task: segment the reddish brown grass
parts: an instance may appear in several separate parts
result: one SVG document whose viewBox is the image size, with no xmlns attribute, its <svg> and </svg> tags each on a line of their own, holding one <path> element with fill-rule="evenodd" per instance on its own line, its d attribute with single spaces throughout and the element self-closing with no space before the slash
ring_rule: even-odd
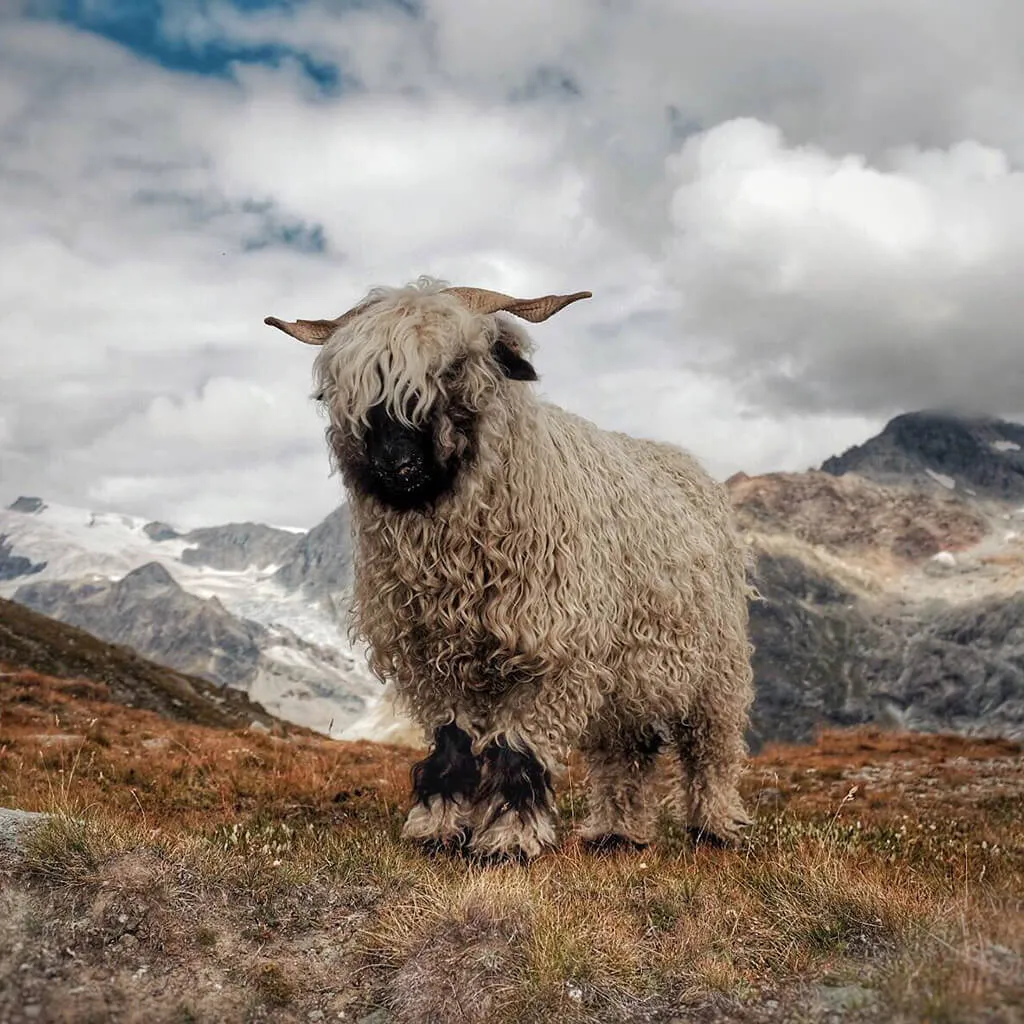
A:
<svg viewBox="0 0 1024 1024">
<path fill-rule="evenodd" d="M 481 869 L 456 859 L 431 859 L 398 840 L 414 751 L 366 743 L 344 744 L 289 727 L 272 734 L 184 725 L 110 703 L 97 685 L 14 672 L 0 681 L 0 805 L 61 812 L 56 824 L 35 836 L 25 866 L 0 877 L 0 992 L 0 1008 L 38 1003 L 42 1019 L 189 1020 L 306 1020 L 311 1012 L 354 1020 L 377 1005 L 402 1024 L 452 1020 L 493 1022 L 698 1019 L 795 1021 L 825 1016 L 839 998 L 843 1020 L 1014 1020 L 1024 990 L 1024 759 L 1020 745 L 1002 741 L 862 730 L 825 732 L 810 747 L 771 747 L 752 760 L 742 786 L 758 820 L 745 851 L 698 849 L 668 817 L 649 851 L 594 857 L 573 841 L 528 867 Z M 558 802 L 567 828 L 582 812 L 581 771 L 574 765 Z"/>
</svg>

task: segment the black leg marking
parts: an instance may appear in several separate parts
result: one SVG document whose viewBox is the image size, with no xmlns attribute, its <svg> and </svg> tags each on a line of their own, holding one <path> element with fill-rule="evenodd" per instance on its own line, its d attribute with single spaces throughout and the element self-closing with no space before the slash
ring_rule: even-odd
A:
<svg viewBox="0 0 1024 1024">
<path fill-rule="evenodd" d="M 483 804 L 492 803 L 492 809 L 486 821 L 481 823 L 481 829 L 485 828 L 508 810 L 516 811 L 525 824 L 525 812 L 548 803 L 554 795 L 550 771 L 544 768 L 532 753 L 516 751 L 500 740 L 487 747 L 484 753 L 484 766 L 478 793 L 478 801 Z"/>
<path fill-rule="evenodd" d="M 480 766 L 472 752 L 470 736 L 452 722 L 435 732 L 435 745 L 429 756 L 412 767 L 412 787 L 418 801 L 425 804 L 434 796 L 438 795 L 447 803 L 460 796 L 471 799 L 480 784 Z"/>
</svg>

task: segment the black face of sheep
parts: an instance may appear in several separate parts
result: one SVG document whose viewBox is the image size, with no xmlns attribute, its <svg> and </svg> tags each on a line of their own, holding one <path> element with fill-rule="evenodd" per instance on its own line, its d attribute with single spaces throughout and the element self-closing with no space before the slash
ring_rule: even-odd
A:
<svg viewBox="0 0 1024 1024">
<path fill-rule="evenodd" d="M 357 452 L 337 451 L 338 457 L 358 486 L 384 504 L 399 511 L 423 511 L 451 490 L 461 469 L 473 461 L 476 414 L 461 405 L 455 396 L 423 426 L 410 426 L 389 413 L 384 402 L 376 404 L 369 411 L 368 424 L 362 436 L 362 443 Z M 511 381 L 534 381 L 538 379 L 534 367 L 500 335 L 491 348 L 491 356 L 499 372 Z M 462 451 L 445 460 L 439 457 L 436 429 L 440 413 L 456 429 L 463 439 Z M 417 395 L 411 395 L 407 402 L 407 414 L 415 406 Z"/>
<path fill-rule="evenodd" d="M 437 456 L 433 431 L 429 425 L 423 427 L 407 426 L 388 413 L 382 402 L 372 407 L 359 455 L 348 468 L 360 488 L 383 503 L 398 510 L 420 510 L 434 503 L 453 486 L 460 467 L 460 460 L 455 457 L 443 463 Z"/>
</svg>

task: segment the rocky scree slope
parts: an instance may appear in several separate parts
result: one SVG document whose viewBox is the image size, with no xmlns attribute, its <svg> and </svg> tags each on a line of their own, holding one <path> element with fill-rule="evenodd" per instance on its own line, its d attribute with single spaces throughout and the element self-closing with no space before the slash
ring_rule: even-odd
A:
<svg viewBox="0 0 1024 1024">
<path fill-rule="evenodd" d="M 923 419 L 930 428 L 930 473 L 887 471 L 885 485 L 849 470 L 838 477 L 826 472 L 735 477 L 728 482 L 738 519 L 753 540 L 758 556 L 755 579 L 763 598 L 750 606 L 757 690 L 751 735 L 754 748 L 767 739 L 808 740 L 821 725 L 881 724 L 913 729 L 1024 737 L 1024 599 L 1024 544 L 1014 524 L 1024 522 L 1013 504 L 971 493 L 959 483 L 952 491 L 934 478 L 952 479 L 958 464 L 936 460 L 936 453 L 958 450 L 956 438 L 976 435 L 977 422 L 921 415 L 908 417 L 912 425 Z M 1005 479 L 1014 479 L 1014 438 L 1024 427 L 989 420 L 984 429 L 1006 443 L 989 445 L 995 459 L 1006 459 Z M 944 423 L 952 436 L 941 443 L 936 433 Z M 861 448 L 869 452 L 879 449 L 872 439 Z"/>
</svg>

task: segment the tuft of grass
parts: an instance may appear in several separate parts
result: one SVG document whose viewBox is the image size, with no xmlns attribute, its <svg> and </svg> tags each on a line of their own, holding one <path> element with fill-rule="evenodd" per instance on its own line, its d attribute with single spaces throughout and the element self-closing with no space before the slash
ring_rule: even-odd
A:
<svg viewBox="0 0 1024 1024">
<path fill-rule="evenodd" d="M 65 812 L 58 812 L 29 833 L 24 843 L 23 867 L 25 871 L 58 885 L 71 886 L 81 883 L 96 871 L 100 856 L 100 836 L 90 823 Z"/>
<path fill-rule="evenodd" d="M 296 983 L 278 963 L 262 963 L 251 972 L 251 981 L 264 1000 L 273 1006 L 284 1006 L 288 1004 L 294 999 L 297 988 Z"/>
</svg>

